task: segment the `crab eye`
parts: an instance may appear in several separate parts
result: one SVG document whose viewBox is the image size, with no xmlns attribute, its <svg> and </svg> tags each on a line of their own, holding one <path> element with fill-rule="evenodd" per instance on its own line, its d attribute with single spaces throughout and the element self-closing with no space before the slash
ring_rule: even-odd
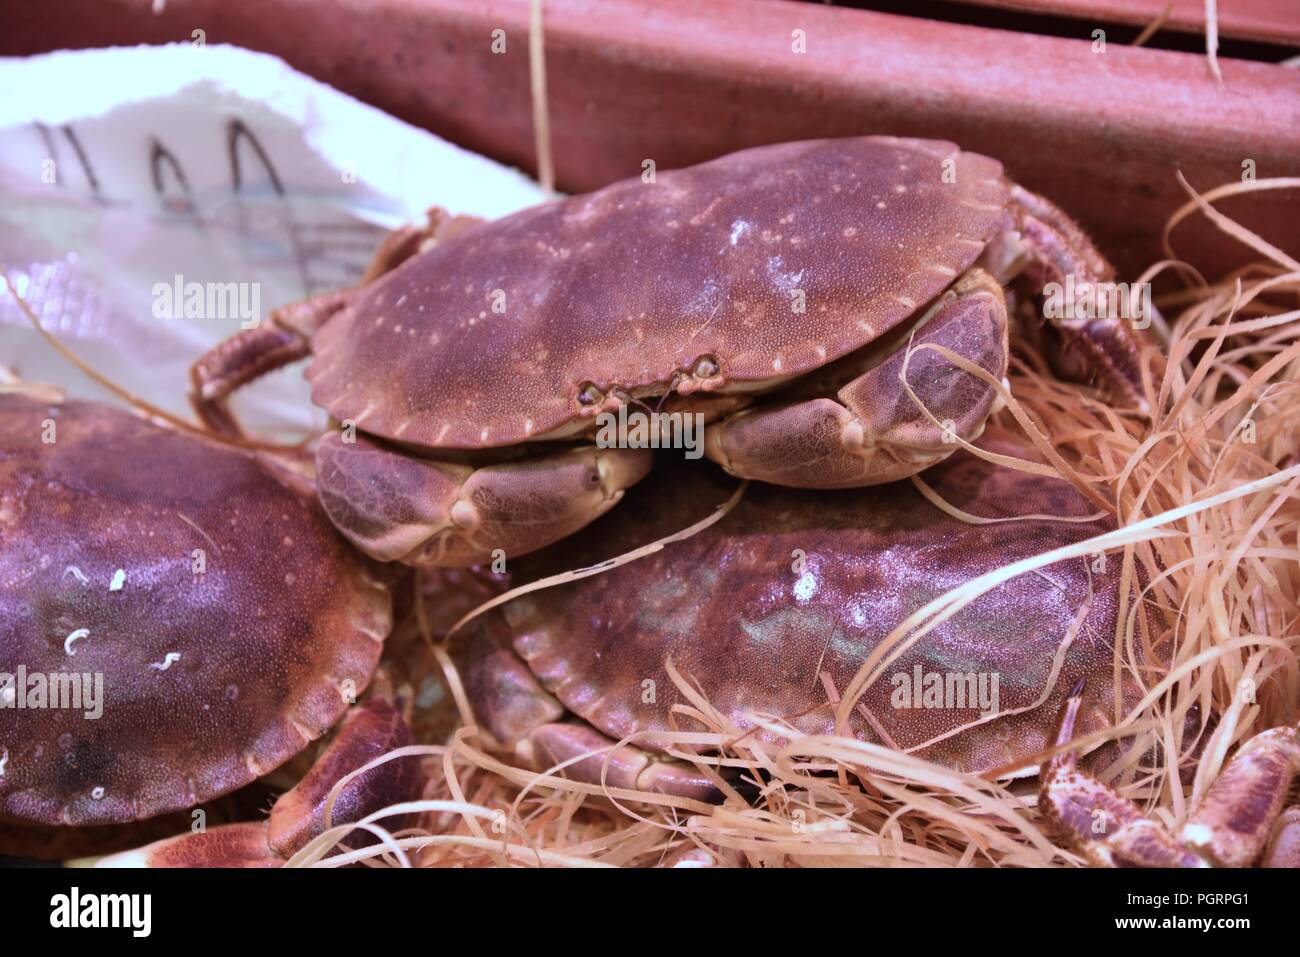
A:
<svg viewBox="0 0 1300 957">
<path fill-rule="evenodd" d="M 698 378 L 710 378 L 717 375 L 719 371 L 719 365 L 714 357 L 706 355 L 698 358 L 695 362 L 691 373 Z"/>
<path fill-rule="evenodd" d="M 590 383 L 586 383 L 581 388 L 578 394 L 578 401 L 581 405 L 590 406 L 598 404 L 602 400 L 603 396 L 600 390 Z"/>
</svg>

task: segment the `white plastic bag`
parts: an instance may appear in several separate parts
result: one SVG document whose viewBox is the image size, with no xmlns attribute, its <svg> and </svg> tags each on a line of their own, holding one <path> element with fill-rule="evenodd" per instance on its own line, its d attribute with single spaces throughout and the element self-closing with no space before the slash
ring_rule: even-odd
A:
<svg viewBox="0 0 1300 957">
<path fill-rule="evenodd" d="M 249 324 L 250 306 L 263 319 L 271 308 L 356 281 L 387 229 L 422 218 L 430 205 L 492 219 L 540 201 L 542 192 L 529 178 L 411 127 L 289 68 L 275 57 L 228 46 L 175 45 L 52 53 L 38 57 L 0 59 L 0 264 L 50 332 L 104 374 L 147 400 L 176 413 L 187 414 L 188 366 L 211 345 Z M 103 397 L 105 393 L 40 339 L 6 290 L 0 297 L 0 363 L 29 381 L 54 382 L 74 394 Z M 236 409 L 253 429 L 285 439 L 324 425 L 324 414 L 310 405 L 300 366 L 267 377 L 236 400 Z M 199 315 L 172 300 L 176 289 L 207 292 Z"/>
</svg>

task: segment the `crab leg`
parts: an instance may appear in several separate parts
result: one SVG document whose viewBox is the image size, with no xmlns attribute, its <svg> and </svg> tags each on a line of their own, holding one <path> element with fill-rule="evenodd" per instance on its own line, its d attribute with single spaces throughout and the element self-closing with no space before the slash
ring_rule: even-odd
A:
<svg viewBox="0 0 1300 957">
<path fill-rule="evenodd" d="M 1114 398 L 1139 409 L 1145 409 L 1139 341 L 1129 320 L 1107 316 L 1057 319 L 1043 327 L 1021 322 L 1020 326 L 1041 353 L 1049 357 L 1057 374 L 1069 381 L 1086 382 L 1097 380 Z M 1071 276 L 1077 290 L 1084 284 L 1108 284 L 1113 278 L 1113 270 L 1078 226 L 1051 202 L 1018 186 L 1011 187 L 1011 198 L 1025 246 L 1034 262 L 1029 271 L 1030 291 L 1037 298 L 1049 282 L 1064 285 Z"/>
<path fill-rule="evenodd" d="M 199 359 L 191 369 L 191 402 L 201 421 L 213 430 L 236 438 L 244 433 L 225 403 L 233 391 L 272 371 L 310 355 L 310 336 L 347 304 L 347 291 L 334 291 L 273 310 L 268 324 L 244 331 L 219 344 Z M 404 226 L 387 234 L 358 285 L 363 286 L 393 270 L 418 253 L 483 221 L 475 217 L 454 215 L 437 208 L 428 209 L 426 224 Z"/>
<path fill-rule="evenodd" d="M 1294 855 L 1299 832 L 1277 823 L 1292 782 L 1300 769 L 1300 728 L 1282 727 L 1265 731 L 1248 740 L 1224 768 L 1175 838 L 1165 827 L 1145 816 L 1128 800 L 1077 768 L 1078 751 L 1071 749 L 1054 757 L 1043 776 L 1039 804 L 1052 829 L 1096 865 L 1109 866 L 1201 867 L 1212 866 L 1244 867 L 1257 859 L 1273 834 L 1269 857 L 1278 861 Z M 1056 746 L 1069 743 L 1082 701 L 1082 688 L 1078 688 L 1064 706 Z"/>
<path fill-rule="evenodd" d="M 542 770 L 563 764 L 562 776 L 585 783 L 632 790 L 647 790 L 707 801 L 717 800 L 718 792 L 712 780 L 695 769 L 673 761 L 658 759 L 642 749 L 618 744 L 585 723 L 558 720 L 566 713 L 564 707 L 542 688 L 526 665 L 514 652 L 501 647 L 480 633 L 470 646 L 465 685 L 475 712 L 495 740 L 515 753 L 528 766 Z"/>
<path fill-rule="evenodd" d="M 650 450 L 584 447 L 571 448 L 517 462 L 478 467 L 419 459 L 403 455 L 361 435 L 349 442 L 337 431 L 322 437 L 316 452 L 318 495 L 332 521 L 355 546 L 377 560 L 419 565 L 466 566 L 492 561 L 500 554 L 513 557 L 539 548 L 575 532 L 616 504 L 627 488 L 644 477 L 653 462 Z"/>
<path fill-rule="evenodd" d="M 1205 867 L 1208 863 L 1184 847 L 1159 823 L 1143 815 L 1136 806 L 1109 787 L 1078 769 L 1078 751 L 1072 748 L 1053 757 L 1041 779 L 1039 807 L 1053 832 L 1080 852 L 1095 866 Z M 1071 741 L 1082 702 L 1082 688 L 1078 687 L 1065 704 L 1054 744 L 1059 747 Z"/>
<path fill-rule="evenodd" d="M 409 259 L 438 243 L 443 242 L 467 228 L 485 222 L 478 217 L 452 214 L 435 206 L 427 210 L 425 223 L 421 225 L 405 225 L 388 233 L 358 284 L 362 286 L 393 270 Z"/>
<path fill-rule="evenodd" d="M 327 799 L 336 782 L 383 754 L 412 744 L 414 739 L 406 719 L 397 706 L 379 697 L 370 697 L 350 710 L 329 746 L 297 784 L 277 799 L 268 818 L 268 843 L 273 851 L 287 859 L 326 829 Z M 331 825 L 357 821 L 388 805 L 418 799 L 424 786 L 418 758 L 399 758 L 380 764 L 349 782 L 340 791 L 328 816 Z M 391 830 L 402 825 L 390 817 L 383 825 Z"/>
<path fill-rule="evenodd" d="M 284 862 L 270 851 L 267 841 L 267 822 L 247 822 L 220 826 L 160 840 L 134 850 L 123 851 L 103 858 L 96 865 L 106 867 L 180 868 L 272 868 L 281 866 Z"/>
<path fill-rule="evenodd" d="M 346 304 L 343 293 L 328 293 L 272 312 L 269 323 L 242 332 L 219 344 L 199 359 L 191 369 L 191 403 L 200 420 L 214 431 L 233 437 L 243 436 L 243 430 L 227 406 L 227 399 L 237 389 L 272 371 L 310 355 L 309 335 Z"/>
<path fill-rule="evenodd" d="M 569 535 L 617 504 L 625 489 L 641 479 L 650 468 L 652 453 L 644 449 L 566 448 L 519 462 L 473 467 L 405 456 L 365 437 L 332 432 L 322 438 L 316 451 L 319 496 L 331 519 L 356 546 L 377 560 L 460 566 L 492 561 L 500 553 L 510 556 L 526 553 Z M 247 331 L 218 346 L 194 366 L 191 399 L 198 416 L 213 430 L 236 437 L 243 432 L 225 402 L 234 390 L 260 376 L 309 354 L 309 334 L 347 303 L 342 295 L 332 294 L 274 311 L 272 324 Z"/>
<path fill-rule="evenodd" d="M 1247 740 L 1222 770 L 1180 832 L 1183 841 L 1219 866 L 1248 866 L 1259 857 L 1281 813 L 1292 782 L 1300 771 L 1300 728 L 1283 726 L 1262 732 Z"/>
<path fill-rule="evenodd" d="M 705 453 L 734 475 L 802 488 L 847 488 L 890 482 L 911 475 L 948 456 L 957 446 L 957 436 L 968 441 L 978 437 L 995 406 L 996 392 L 986 383 L 952 364 L 936 351 L 915 348 L 927 344 L 945 347 L 1000 379 L 1005 376 L 1008 359 L 1007 313 L 1003 289 L 989 274 L 976 268 L 960 280 L 944 297 L 910 343 L 905 342 L 883 360 L 839 390 L 836 399 L 823 398 L 743 412 L 706 429 Z M 906 382 L 939 424 L 931 420 L 916 404 L 901 383 L 906 358 Z"/>
</svg>

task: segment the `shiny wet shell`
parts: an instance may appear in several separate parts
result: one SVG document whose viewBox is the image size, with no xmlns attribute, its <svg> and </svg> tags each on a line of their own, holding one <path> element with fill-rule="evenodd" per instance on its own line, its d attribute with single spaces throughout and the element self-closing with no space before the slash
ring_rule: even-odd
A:
<svg viewBox="0 0 1300 957">
<path fill-rule="evenodd" d="M 87 402 L 53 404 L 19 395 L 0 395 L 0 673 L 27 676 L 47 675 L 102 683 L 101 706 L 0 710 L 0 818 L 69 825 L 116 822 L 182 809 L 237 788 L 277 766 L 329 729 L 348 705 L 344 695 L 366 687 L 391 622 L 389 591 L 329 524 L 302 480 L 241 452 L 151 424 L 126 412 Z M 10 704 L 24 688 L 10 686 Z"/>
<path fill-rule="evenodd" d="M 517 651 L 566 707 L 615 739 L 639 731 L 671 730 L 670 708 L 687 704 L 667 676 L 666 659 L 701 688 L 708 701 L 743 728 L 753 727 L 752 714 L 776 715 L 808 735 L 832 732 L 831 694 L 843 691 L 870 654 L 895 626 L 940 593 L 1003 565 L 1108 530 L 1105 520 L 1071 523 L 1033 520 L 971 525 L 955 520 L 927 501 L 909 481 L 890 485 L 814 495 L 755 483 L 735 510 L 712 528 L 620 569 L 517 599 L 505 608 Z M 1007 764 L 1045 747 L 1060 705 L 1078 679 L 1088 678 L 1090 707 L 1082 723 L 1087 731 L 1108 725 L 1120 561 L 1079 557 L 1019 576 L 979 599 L 904 652 L 867 691 L 852 719 L 852 733 L 897 749 L 911 749 L 948 766 L 979 772 Z M 522 580 L 594 562 L 685 525 L 725 498 L 733 484 L 709 469 L 660 466 L 619 508 L 558 548 L 519 560 Z M 1088 516 L 1093 510 L 1069 484 L 1000 469 L 962 453 L 924 476 L 947 501 L 972 514 L 1000 518 L 1039 512 L 1068 517 Z M 997 688 L 997 718 L 984 723 L 976 696 L 929 705 L 924 692 L 936 675 Z M 679 716 L 678 728 L 697 727 Z"/>
<path fill-rule="evenodd" d="M 474 449 L 520 443 L 565 428 L 610 387 L 663 392 L 680 374 L 707 372 L 738 388 L 800 375 L 861 347 L 904 321 L 972 265 L 1003 222 L 1008 193 L 999 162 L 938 141 L 868 137 L 783 144 L 742 151 L 689 169 L 659 173 L 653 183 L 635 177 L 589 194 L 542 205 L 465 231 L 351 295 L 349 304 L 316 334 L 308 374 L 316 403 L 373 435 L 429 447 Z"/>
</svg>

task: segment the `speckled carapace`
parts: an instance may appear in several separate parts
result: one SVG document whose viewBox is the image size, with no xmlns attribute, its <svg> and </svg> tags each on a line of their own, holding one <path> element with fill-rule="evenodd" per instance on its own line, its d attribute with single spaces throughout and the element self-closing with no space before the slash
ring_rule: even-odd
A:
<svg viewBox="0 0 1300 957">
<path fill-rule="evenodd" d="M 119 822 L 186 808 L 235 789 L 278 766 L 331 728 L 370 679 L 391 624 L 391 598 L 375 567 L 353 551 L 320 511 L 309 483 L 290 470 L 105 405 L 0 393 L 0 673 L 27 678 L 3 691 L 11 705 L 0 710 L 0 818 L 34 824 L 77 825 Z M 92 718 L 83 707 L 30 707 L 33 675 L 99 676 L 103 695 Z"/>
<path fill-rule="evenodd" d="M 963 453 L 927 472 L 926 480 L 948 502 L 967 513 L 1003 521 L 976 525 L 960 521 L 934 506 L 909 482 L 813 495 L 756 483 L 727 517 L 701 533 L 612 571 L 519 597 L 503 609 L 516 653 L 564 707 L 610 737 L 687 727 L 670 709 L 685 702 L 666 673 L 667 660 L 740 728 L 752 728 L 754 715 L 775 716 L 807 735 L 833 732 L 833 696 L 844 690 L 873 649 L 913 612 L 948 590 L 1008 563 L 1102 533 L 1110 521 L 1056 521 L 1032 516 L 1088 517 L 1094 510 L 1068 483 L 1001 468 Z M 1079 728 L 1096 731 L 1112 721 L 1112 654 L 1119 594 L 1119 562 L 1099 563 L 1091 556 L 1071 559 L 1006 581 L 913 643 L 866 692 L 852 716 L 850 733 L 974 773 L 1008 765 L 1042 750 L 1049 743 L 1060 705 L 1082 677 L 1092 692 Z M 599 561 L 668 532 L 727 498 L 729 482 L 709 469 L 663 467 L 628 496 L 631 508 L 618 509 L 565 543 L 520 560 L 519 582 Z M 492 680 L 473 675 L 488 722 L 507 742 L 522 735 L 502 713 L 514 704 L 492 697 Z M 965 702 L 930 697 L 936 674 L 947 690 L 965 689 Z M 987 692 L 996 687 L 996 705 L 990 709 Z M 983 708 L 1002 716 L 983 722 Z"/>
<path fill-rule="evenodd" d="M 975 262 L 1001 224 L 1009 193 L 998 162 L 949 144 L 864 138 L 786 144 L 745 151 L 686 170 L 660 173 L 653 184 L 632 178 L 592 194 L 535 207 L 440 244 L 359 293 L 317 336 L 308 375 L 316 402 L 374 436 L 436 448 L 477 448 L 511 445 L 574 427 L 594 414 L 578 395 L 587 382 L 604 394 L 617 387 L 634 396 L 685 387 L 701 357 L 716 357 L 719 370 L 694 385 L 712 392 L 732 392 L 805 374 L 888 332 L 938 295 Z M 505 314 L 492 313 L 492 293 L 504 292 Z M 793 311 L 795 291 L 804 293 L 805 311 Z M 952 165 L 951 182 L 944 182 L 944 162 Z"/>
<path fill-rule="evenodd" d="M 1041 333 L 1042 315 L 1009 308 L 1006 290 L 1015 287 L 1014 305 L 1031 304 L 1049 280 L 1106 280 L 1111 270 L 1065 213 L 1004 179 L 1000 162 L 944 142 L 877 136 L 781 144 L 745 150 L 692 168 L 625 180 L 594 193 L 541 205 L 485 225 L 437 216 L 423 236 L 408 231 L 384 246 L 373 282 L 278 311 L 270 325 L 243 333 L 206 355 L 193 370 L 195 409 L 214 428 L 239 431 L 224 402 L 231 391 L 272 368 L 308 355 L 312 396 L 341 424 L 317 445 L 321 499 L 338 528 L 371 557 L 414 564 L 465 565 L 527 553 L 574 532 L 609 509 L 650 468 L 650 453 L 629 443 L 594 444 L 600 414 L 649 407 L 696 414 L 706 426 L 702 452 L 733 474 L 793 487 L 843 488 L 885 483 L 919 471 L 951 454 L 954 436 L 974 440 L 997 403 L 994 387 L 937 350 L 946 349 L 997 381 L 1006 374 L 1010 321 L 1027 322 L 1031 335 L 1060 365 L 1111 390 L 1122 401 L 1138 401 L 1137 346 L 1127 324 L 1094 321 Z"/>
</svg>

